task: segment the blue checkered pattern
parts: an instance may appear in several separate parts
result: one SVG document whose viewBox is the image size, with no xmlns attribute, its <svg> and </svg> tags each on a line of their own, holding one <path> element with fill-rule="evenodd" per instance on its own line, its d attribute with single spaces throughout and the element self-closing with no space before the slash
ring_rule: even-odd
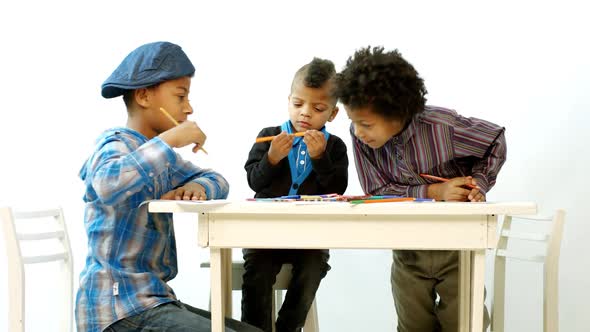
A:
<svg viewBox="0 0 590 332">
<path fill-rule="evenodd" d="M 166 284 L 177 275 L 176 245 L 171 213 L 148 214 L 146 201 L 159 198 L 165 193 L 190 181 L 204 185 L 208 199 L 222 199 L 227 197 L 230 185 L 219 173 L 198 167 L 183 159 L 158 137 L 149 140 L 139 133 L 127 128 L 115 128 L 107 131 L 99 138 L 95 153 L 87 160 L 79 173 L 86 187 L 85 196 L 85 226 L 88 237 L 88 253 L 85 267 L 80 276 L 80 285 L 76 302 L 76 316 L 78 331 L 101 331 L 117 320 L 136 314 L 160 304 L 176 300 L 175 292 Z"/>
</svg>

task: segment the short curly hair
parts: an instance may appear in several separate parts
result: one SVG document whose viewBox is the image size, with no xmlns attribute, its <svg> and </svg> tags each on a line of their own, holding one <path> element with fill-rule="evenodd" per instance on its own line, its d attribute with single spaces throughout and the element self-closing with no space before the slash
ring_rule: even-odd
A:
<svg viewBox="0 0 590 332">
<path fill-rule="evenodd" d="M 326 59 L 322 59 L 314 57 L 312 61 L 300 68 L 295 74 L 292 83 L 291 89 L 292 91 L 296 83 L 302 82 L 306 87 L 313 88 L 320 88 L 327 82 L 335 77 L 336 73 L 335 67 L 332 61 Z"/>
<path fill-rule="evenodd" d="M 403 58 L 397 49 L 387 52 L 381 47 L 368 47 L 356 51 L 354 55 L 348 59 L 345 67 L 335 78 L 336 85 L 334 94 L 342 103 L 353 111 L 356 109 L 370 107 L 372 111 L 388 119 L 400 120 L 405 123 L 424 110 L 427 92 L 422 79 L 412 65 Z"/>
</svg>

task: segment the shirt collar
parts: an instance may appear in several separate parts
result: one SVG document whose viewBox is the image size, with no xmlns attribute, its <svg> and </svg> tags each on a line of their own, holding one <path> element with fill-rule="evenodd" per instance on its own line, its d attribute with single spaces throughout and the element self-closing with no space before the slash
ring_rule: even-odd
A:
<svg viewBox="0 0 590 332">
<path fill-rule="evenodd" d="M 287 132 L 288 134 L 292 134 L 294 133 L 292 124 L 291 124 L 290 120 L 287 120 L 286 122 L 281 125 L 281 130 Z M 303 142 L 303 137 L 299 136 L 295 136 L 297 137 L 294 137 L 293 146 L 297 146 L 298 144 Z M 326 140 L 328 137 L 329 133 L 328 133 L 325 125 L 318 131 L 320 131 L 326 135 Z"/>
<path fill-rule="evenodd" d="M 116 128 L 112 128 L 105 130 L 97 140 L 99 142 L 116 135 L 124 134 L 126 135 L 131 136 L 142 142 L 147 142 L 148 140 L 144 135 L 137 131 L 133 129 L 126 127 L 114 127 Z"/>
<path fill-rule="evenodd" d="M 415 132 L 417 119 L 419 115 L 412 118 L 412 119 L 408 125 L 399 133 L 391 138 L 388 142 L 388 144 L 398 145 L 399 144 L 405 144 L 411 139 Z"/>
</svg>

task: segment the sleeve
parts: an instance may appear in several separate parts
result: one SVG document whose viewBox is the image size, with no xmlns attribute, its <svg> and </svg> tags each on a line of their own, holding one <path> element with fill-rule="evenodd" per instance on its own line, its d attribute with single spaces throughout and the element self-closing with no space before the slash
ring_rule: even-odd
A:
<svg viewBox="0 0 590 332">
<path fill-rule="evenodd" d="M 471 174 L 476 180 L 483 193 L 487 193 L 495 184 L 498 173 L 506 160 L 507 150 L 505 135 L 505 128 L 499 126 L 487 121 L 473 118 L 460 118 L 454 130 L 453 145 L 454 153 L 457 158 L 474 157 L 474 161 L 471 168 Z"/>
<path fill-rule="evenodd" d="M 86 180 L 90 182 L 99 200 L 106 205 L 115 205 L 125 200 L 129 195 L 139 192 L 146 186 L 153 185 L 152 177 L 166 170 L 168 165 L 176 163 L 176 154 L 168 145 L 158 138 L 153 139 L 133 150 L 122 140 L 113 136 L 102 143 L 93 157 L 89 162 Z"/>
<path fill-rule="evenodd" d="M 221 174 L 210 169 L 201 168 L 187 161 L 183 160 L 181 156 L 177 154 L 177 162 L 171 166 L 170 172 L 171 188 L 172 189 L 179 187 L 189 182 L 193 182 L 201 185 L 205 188 L 207 199 L 223 199 L 227 198 L 229 191 L 229 183 Z"/>
<path fill-rule="evenodd" d="M 248 159 L 245 165 L 245 169 L 247 173 L 247 177 L 248 183 L 251 189 L 256 192 L 261 192 L 265 188 L 271 185 L 273 177 L 278 173 L 280 169 L 279 164 L 273 166 L 269 163 L 268 156 L 268 151 L 270 147 L 270 142 L 264 142 L 262 143 L 255 143 L 252 147 L 249 153 Z M 260 137 L 273 135 L 268 128 L 264 128 L 257 136 Z"/>
<path fill-rule="evenodd" d="M 498 174 L 506 159 L 507 152 L 507 148 L 504 131 L 504 129 L 490 146 L 483 158 L 474 164 L 472 171 L 472 176 L 475 178 L 478 185 L 485 194 L 495 185 Z"/>
<path fill-rule="evenodd" d="M 388 160 L 377 160 L 372 150 L 354 136 L 354 131 L 351 124 L 351 133 L 353 145 L 353 152 L 355 160 L 355 164 L 359 178 L 360 185 L 366 195 L 395 195 L 422 198 L 427 198 L 427 185 L 411 185 L 395 183 L 388 175 L 379 170 L 378 162 L 384 163 Z"/>
<path fill-rule="evenodd" d="M 323 157 L 319 159 L 311 159 L 312 166 L 317 175 L 317 179 L 321 188 L 322 192 L 343 194 L 346 190 L 348 183 L 348 159 L 346 146 L 341 139 L 331 134 L 330 138 L 334 142 L 330 149 L 329 153 L 324 153 Z"/>
</svg>

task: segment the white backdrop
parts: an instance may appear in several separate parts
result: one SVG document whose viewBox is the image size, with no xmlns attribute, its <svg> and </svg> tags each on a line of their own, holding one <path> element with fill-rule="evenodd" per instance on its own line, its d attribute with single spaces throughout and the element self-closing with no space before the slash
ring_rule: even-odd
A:
<svg viewBox="0 0 590 332">
<path fill-rule="evenodd" d="M 181 152 L 199 165 L 216 168 L 231 182 L 230 199 L 251 197 L 243 168 L 254 137 L 262 127 L 280 124 L 287 119 L 287 97 L 294 71 L 315 56 L 333 59 L 339 71 L 354 50 L 367 45 L 382 45 L 389 49 L 398 48 L 425 78 L 430 104 L 454 108 L 463 115 L 481 117 L 507 127 L 508 159 L 488 200 L 535 200 L 543 213 L 559 207 L 567 209 L 560 273 L 560 325 L 562 331 L 586 331 L 590 323 L 587 302 L 590 288 L 587 239 L 590 235 L 586 195 L 590 184 L 586 166 L 589 162 L 588 95 L 590 80 L 587 10 L 582 2 L 497 1 L 489 4 L 448 1 L 365 1 L 349 4 L 339 1 L 301 1 L 285 3 L 266 1 L 223 1 L 195 3 L 187 1 L 106 1 L 90 4 L 74 1 L 6 1 L 0 14 L 1 50 L 0 204 L 43 206 L 56 203 L 64 207 L 75 256 L 75 283 L 84 264 L 86 238 L 83 227 L 82 184 L 76 175 L 102 129 L 126 123 L 123 101 L 101 99 L 99 85 L 131 50 L 143 43 L 166 40 L 180 44 L 197 67 L 191 95 L 195 119 L 209 136 L 206 145 L 209 155 Z M 319 289 L 318 300 L 321 331 L 393 331 L 396 320 L 389 284 L 390 251 L 332 250 L 332 269 Z M 540 331 L 542 278 L 539 266 L 510 264 L 507 331 Z M 172 284 L 182 301 L 206 308 L 208 298 L 208 272 L 197 267 L 209 254 L 195 245 L 196 223 L 185 216 L 176 217 L 180 272 Z M 29 320 L 28 331 L 51 331 L 57 312 L 52 304 L 59 296 L 45 280 L 49 273 L 35 273 L 28 281 L 34 290 L 27 295 Z M 0 255 L 0 332 L 6 325 L 6 268 L 4 255 Z M 328 129 L 343 138 L 350 148 L 347 115 L 342 111 Z M 361 194 L 353 162 L 347 194 Z M 490 291 L 491 271 L 486 271 Z"/>
</svg>

